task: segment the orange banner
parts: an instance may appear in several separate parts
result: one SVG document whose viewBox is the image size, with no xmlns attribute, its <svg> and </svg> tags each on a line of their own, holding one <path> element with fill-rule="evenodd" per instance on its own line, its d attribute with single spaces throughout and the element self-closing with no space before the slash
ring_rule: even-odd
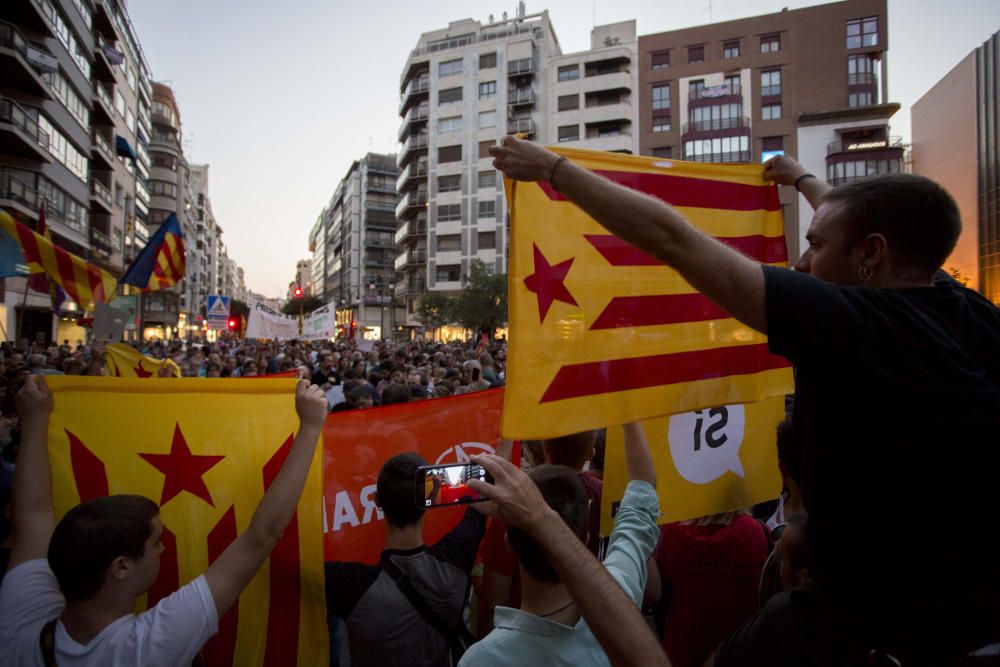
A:
<svg viewBox="0 0 1000 667">
<path fill-rule="evenodd" d="M 385 529 L 383 517 L 375 502 L 377 476 L 384 462 L 392 456 L 407 452 L 416 452 L 431 464 L 466 462 L 471 455 L 493 452 L 498 440 L 501 413 L 504 394 L 502 388 L 452 397 L 406 403 L 371 409 L 331 413 L 324 429 L 324 512 L 325 556 L 327 560 L 377 562 L 385 543 Z M 431 545 L 445 535 L 462 517 L 466 507 L 428 510 L 425 521 L 425 540 Z"/>
</svg>

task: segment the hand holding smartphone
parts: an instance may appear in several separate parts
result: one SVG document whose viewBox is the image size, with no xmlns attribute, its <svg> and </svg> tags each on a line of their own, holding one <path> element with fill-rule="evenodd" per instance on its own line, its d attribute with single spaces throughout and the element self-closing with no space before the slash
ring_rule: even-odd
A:
<svg viewBox="0 0 1000 667">
<path fill-rule="evenodd" d="M 429 509 L 484 501 L 489 499 L 468 487 L 468 480 L 477 479 L 492 483 L 492 478 L 482 466 L 471 462 L 455 464 L 422 466 L 418 468 L 415 481 L 416 501 L 419 506 Z"/>
</svg>

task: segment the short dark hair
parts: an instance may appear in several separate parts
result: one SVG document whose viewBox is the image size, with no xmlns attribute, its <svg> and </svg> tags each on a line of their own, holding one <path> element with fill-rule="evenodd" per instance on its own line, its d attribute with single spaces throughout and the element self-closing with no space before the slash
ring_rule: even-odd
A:
<svg viewBox="0 0 1000 667">
<path fill-rule="evenodd" d="M 544 441 L 544 449 L 548 463 L 570 467 L 578 471 L 582 469 L 585 463 L 590 459 L 593 454 L 597 438 L 597 433 L 594 429 L 573 434 L 548 439 Z"/>
<path fill-rule="evenodd" d="M 589 506 L 590 498 L 577 472 L 569 467 L 558 465 L 545 464 L 532 468 L 527 474 L 534 481 L 546 503 L 553 509 L 582 542 L 586 542 L 588 535 L 587 527 L 590 514 Z M 512 526 L 507 529 L 508 542 L 526 572 L 535 580 L 548 583 L 558 583 L 560 579 L 544 551 L 526 532 Z"/>
<path fill-rule="evenodd" d="M 908 174 L 892 174 L 845 184 L 826 193 L 823 197 L 824 202 L 841 204 L 843 213 L 843 220 L 848 226 L 845 251 L 871 234 L 880 233 L 889 241 L 895 262 L 903 268 L 931 275 L 940 268 L 954 249 L 960 234 L 962 225 L 959 210 L 954 200 L 946 190 L 929 178 Z"/>
<path fill-rule="evenodd" d="M 410 389 L 408 385 L 392 383 L 384 388 L 381 398 L 382 405 L 388 405 L 396 403 L 401 403 L 408 402 L 411 397 Z"/>
<path fill-rule="evenodd" d="M 802 453 L 801 448 L 797 446 L 794 434 L 793 421 L 787 418 L 778 424 L 776 441 L 778 462 L 783 465 L 792 479 L 799 483 L 802 461 Z"/>
<path fill-rule="evenodd" d="M 112 495 L 91 500 L 72 508 L 57 525 L 50 540 L 48 551 L 49 564 L 67 601 L 86 600 L 100 591 L 104 574 L 116 558 L 123 556 L 133 560 L 142 558 L 146 542 L 152 533 L 151 521 L 160 513 L 158 505 L 146 497 L 135 495 Z"/>
<path fill-rule="evenodd" d="M 383 511 L 386 521 L 396 527 L 403 528 L 416 523 L 423 515 L 425 510 L 417 502 L 416 472 L 419 466 L 427 465 L 426 461 L 418 454 L 410 452 L 397 455 L 387 460 L 380 471 L 377 481 L 377 497 L 379 505 Z"/>
</svg>

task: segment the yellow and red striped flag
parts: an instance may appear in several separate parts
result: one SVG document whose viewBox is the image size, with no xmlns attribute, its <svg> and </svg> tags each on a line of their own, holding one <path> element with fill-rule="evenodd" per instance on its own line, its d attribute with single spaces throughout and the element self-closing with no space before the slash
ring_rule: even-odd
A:
<svg viewBox="0 0 1000 667">
<path fill-rule="evenodd" d="M 546 183 L 504 181 L 512 220 L 509 285 L 511 335 L 502 432 L 506 438 L 543 438 L 713 406 L 756 401 L 793 391 L 790 363 L 768 352 L 766 337 L 736 321 L 684 281 L 676 271 L 615 237 Z M 762 166 L 704 164 L 559 148 L 556 152 L 623 185 L 669 202 L 692 224 L 762 263 L 784 266 L 788 262 L 776 186 L 764 183 Z"/>
<path fill-rule="evenodd" d="M 143 355 L 133 347 L 122 343 L 114 343 L 106 345 L 105 366 L 107 375 L 113 377 L 139 378 L 162 377 L 161 370 L 165 368 L 169 374 L 165 377 L 181 377 L 181 368 L 172 359 L 157 359 Z"/>
<path fill-rule="evenodd" d="M 159 576 L 137 607 L 140 612 L 200 575 L 247 526 L 266 488 L 272 483 L 289 452 L 299 425 L 294 406 L 295 379 L 246 381 L 184 378 L 164 383 L 126 378 L 49 376 L 45 380 L 55 396 L 55 408 L 49 423 L 48 441 L 52 464 L 54 505 L 57 518 L 80 502 L 111 494 L 140 494 L 158 502 L 164 527 Z M 219 619 L 219 630 L 204 647 L 206 663 L 217 667 L 327 665 L 328 653 L 323 564 L 322 452 L 319 446 L 297 510 L 276 547 L 229 612 Z"/>
<path fill-rule="evenodd" d="M 6 212 L 0 210 L 0 226 L 6 235 L 17 241 L 30 273 L 39 273 L 43 272 L 63 290 L 69 298 L 85 310 L 100 302 L 107 302 L 114 296 L 117 285 L 117 281 L 111 274 L 58 246 L 45 236 L 39 234 L 20 222 L 15 220 Z"/>
</svg>

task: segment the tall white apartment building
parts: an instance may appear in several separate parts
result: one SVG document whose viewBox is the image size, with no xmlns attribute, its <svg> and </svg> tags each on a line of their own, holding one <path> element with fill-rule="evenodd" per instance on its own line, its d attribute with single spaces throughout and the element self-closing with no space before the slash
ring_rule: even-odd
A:
<svg viewBox="0 0 1000 667">
<path fill-rule="evenodd" d="M 624 22 L 595 27 L 591 33 L 591 48 L 586 51 L 551 58 L 545 71 L 543 89 L 549 114 L 544 134 L 538 135 L 538 140 L 547 144 L 564 144 L 572 147 L 629 153 L 639 153 L 639 108 L 635 101 L 639 83 L 638 46 L 635 19 Z"/>
<path fill-rule="evenodd" d="M 506 270 L 508 226 L 502 186 L 487 151 L 504 134 L 521 132 L 533 139 L 548 138 L 549 99 L 546 74 L 549 61 L 562 53 L 547 11 L 526 16 L 522 2 L 516 16 L 484 23 L 470 19 L 452 22 L 444 29 L 423 33 L 407 60 L 400 79 L 401 148 L 396 159 L 400 172 L 396 185 L 401 198 L 395 210 L 398 225 L 394 240 L 398 244 L 396 298 L 405 304 L 405 321 L 396 322 L 411 328 L 419 324 L 413 316 L 421 295 L 428 290 L 458 292 L 471 263 L 478 258 L 500 273 Z"/>
</svg>

